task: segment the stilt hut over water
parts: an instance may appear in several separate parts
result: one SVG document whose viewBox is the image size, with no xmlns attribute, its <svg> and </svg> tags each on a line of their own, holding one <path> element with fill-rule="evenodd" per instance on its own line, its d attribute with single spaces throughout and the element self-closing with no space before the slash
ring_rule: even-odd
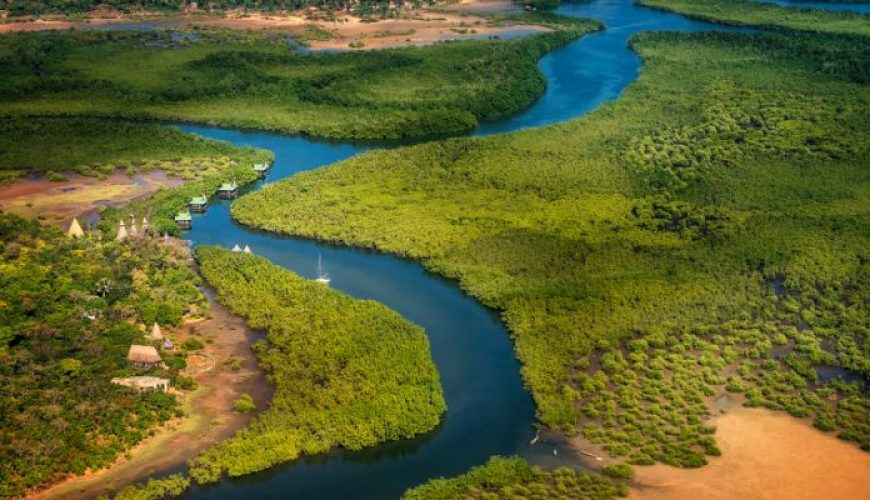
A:
<svg viewBox="0 0 870 500">
<path fill-rule="evenodd" d="M 203 196 L 196 196 L 191 198 L 189 202 L 189 211 L 196 213 L 202 213 L 206 211 L 208 206 L 208 200 L 206 196 L 202 195 Z"/>
<path fill-rule="evenodd" d="M 265 178 L 269 171 L 272 166 L 267 162 L 262 163 L 256 163 L 253 168 L 257 174 L 260 179 Z"/>
<path fill-rule="evenodd" d="M 230 199 L 235 198 L 238 194 L 238 184 L 234 182 L 224 182 L 220 187 L 218 191 L 220 196 L 226 199 Z"/>
<path fill-rule="evenodd" d="M 179 228 L 184 229 L 190 229 L 192 226 L 192 215 L 188 212 L 179 212 L 175 217 L 175 221 Z"/>
</svg>

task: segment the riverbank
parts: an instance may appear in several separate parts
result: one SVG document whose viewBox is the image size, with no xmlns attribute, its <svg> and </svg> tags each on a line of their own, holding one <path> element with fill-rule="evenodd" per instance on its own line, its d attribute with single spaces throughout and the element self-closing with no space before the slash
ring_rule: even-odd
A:
<svg viewBox="0 0 870 500">
<path fill-rule="evenodd" d="M 53 499 L 81 499 L 90 498 L 116 490 L 154 475 L 184 468 L 187 460 L 196 456 L 215 443 L 228 438 L 247 425 L 252 415 L 236 412 L 232 406 L 243 392 L 251 395 L 259 410 L 266 409 L 273 391 L 258 368 L 256 358 L 250 347 L 261 335 L 247 327 L 244 321 L 216 302 L 212 290 L 205 289 L 211 308 L 211 316 L 207 319 L 188 322 L 179 328 L 164 331 L 177 345 L 193 336 L 206 344 L 202 351 L 214 360 L 213 367 L 204 369 L 188 365 L 188 370 L 200 388 L 184 396 L 185 418 L 171 422 L 124 455 L 110 468 L 80 476 L 74 476 L 45 490 L 28 496 L 28 498 Z"/>
<path fill-rule="evenodd" d="M 768 410 L 737 407 L 712 420 L 717 429 L 716 440 L 723 456 L 710 458 L 706 466 L 696 469 L 680 469 L 664 465 L 635 468 L 637 478 L 628 498 L 653 500 L 662 499 L 673 500 L 755 498 L 769 498 L 849 500 L 865 498 L 870 490 L 870 455 L 851 444 L 819 431 L 807 422 L 782 413 Z"/>
</svg>

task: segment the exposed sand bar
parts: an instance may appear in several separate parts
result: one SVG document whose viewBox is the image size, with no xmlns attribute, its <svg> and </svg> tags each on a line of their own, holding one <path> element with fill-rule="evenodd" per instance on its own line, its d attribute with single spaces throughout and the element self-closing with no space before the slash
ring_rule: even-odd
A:
<svg viewBox="0 0 870 500">
<path fill-rule="evenodd" d="M 842 441 L 830 434 L 820 432 L 807 423 L 781 412 L 738 407 L 714 420 L 717 430 L 715 436 L 722 453 L 721 457 L 710 459 L 708 465 L 699 469 L 680 469 L 663 465 L 636 468 L 636 487 L 631 490 L 630 498 L 641 499 L 696 500 L 701 499 L 782 499 L 870 500 L 870 455 L 853 444 Z"/>
</svg>

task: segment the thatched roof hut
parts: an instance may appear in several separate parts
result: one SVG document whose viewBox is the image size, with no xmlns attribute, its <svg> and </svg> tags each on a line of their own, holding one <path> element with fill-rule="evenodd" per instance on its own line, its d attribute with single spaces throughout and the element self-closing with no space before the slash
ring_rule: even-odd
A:
<svg viewBox="0 0 870 500">
<path fill-rule="evenodd" d="M 152 367 L 160 364 L 162 360 L 155 347 L 142 345 L 131 345 L 128 354 L 128 361 L 135 366 L 142 367 Z"/>
</svg>

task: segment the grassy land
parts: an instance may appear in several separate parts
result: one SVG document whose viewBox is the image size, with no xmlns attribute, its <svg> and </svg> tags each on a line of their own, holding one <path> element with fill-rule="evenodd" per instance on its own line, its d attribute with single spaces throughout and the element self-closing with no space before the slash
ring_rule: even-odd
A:
<svg viewBox="0 0 870 500">
<path fill-rule="evenodd" d="M 160 233 L 178 234 L 173 218 L 184 207 L 191 196 L 215 192 L 220 183 L 227 180 L 246 182 L 257 179 L 252 167 L 255 162 L 272 159 L 272 153 L 251 148 L 239 148 L 224 142 L 207 139 L 172 128 L 156 124 L 124 122 L 90 118 L 0 118 L 0 179 L 9 182 L 25 174 L 34 173 L 45 175 L 49 179 L 58 179 L 68 172 L 104 177 L 120 169 L 130 174 L 141 171 L 162 170 L 186 181 L 183 186 L 158 192 L 153 197 L 136 203 L 124 210 L 124 214 L 132 212 L 140 216 L 148 214 L 156 231 Z M 104 224 L 115 223 L 120 211 L 109 208 L 104 214 Z"/>
<path fill-rule="evenodd" d="M 569 468 L 562 468 L 547 472 L 536 467 L 532 467 L 520 458 L 493 457 L 486 465 L 473 468 L 467 473 L 454 478 L 432 480 L 425 484 L 407 491 L 402 498 L 406 500 L 438 500 L 499 498 L 504 499 L 538 499 L 569 498 L 577 500 L 599 500 L 610 499 L 627 494 L 625 486 L 600 477 L 578 472 Z"/>
<path fill-rule="evenodd" d="M 870 16 L 845 11 L 841 12 L 813 9 L 787 7 L 751 0 L 637 0 L 640 5 L 674 12 L 698 19 L 740 26 L 750 26 L 763 28 L 870 35 Z"/>
<path fill-rule="evenodd" d="M 535 63 L 543 54 L 601 25 L 596 22 L 548 15 L 518 16 L 524 22 L 538 22 L 554 28 L 553 32 L 514 40 L 451 42 L 432 46 L 386 50 L 369 53 L 294 54 L 292 46 L 283 38 L 259 34 L 202 30 L 179 37 L 163 32 L 102 32 L 18 34 L 0 37 L 0 63 L 5 69 L 0 87 L 0 115 L 91 115 L 145 119 L 163 119 L 246 127 L 335 138 L 391 138 L 460 132 L 474 127 L 481 120 L 500 117 L 523 109 L 543 92 L 546 84 Z"/>
<path fill-rule="evenodd" d="M 870 448 L 867 395 L 856 384 L 820 382 L 816 368 L 835 365 L 866 381 L 870 368 L 867 357 L 870 275 L 870 179 L 868 43 L 855 36 L 737 34 L 643 35 L 633 45 L 647 63 L 638 81 L 618 100 L 581 119 L 559 126 L 483 139 L 457 139 L 362 155 L 325 169 L 296 176 L 239 199 L 231 209 L 236 219 L 256 227 L 381 249 L 423 260 L 432 271 L 460 279 L 463 287 L 485 303 L 503 310 L 543 423 L 583 434 L 637 465 L 657 461 L 695 467 L 717 452 L 704 399 L 722 390 L 746 392 L 748 404 L 780 409 L 813 419 L 818 427 Z"/>
<path fill-rule="evenodd" d="M 0 496 L 13 498 L 67 476 L 96 470 L 113 463 L 117 456 L 151 434 L 158 424 L 183 413 L 175 397 L 164 392 L 139 392 L 110 383 L 111 378 L 147 374 L 170 377 L 187 388 L 191 381 L 179 377 L 175 369 L 142 370 L 130 368 L 126 359 L 129 345 L 146 343 L 138 326 L 158 322 L 163 325 L 178 324 L 185 316 L 205 314 L 207 303 L 196 286 L 197 279 L 187 267 L 185 251 L 148 238 L 118 245 L 110 238 L 69 239 L 55 227 L 0 213 L 0 402 Z"/>
<path fill-rule="evenodd" d="M 212 247 L 198 247 L 196 253 L 202 274 L 217 291 L 219 301 L 235 313 L 246 316 L 251 327 L 268 331 L 268 340 L 255 345 L 261 366 L 276 389 L 270 407 L 234 437 L 211 448 L 191 462 L 191 476 L 201 483 L 217 481 L 223 474 L 234 476 L 252 473 L 306 454 L 322 453 L 334 447 L 356 450 L 390 440 L 405 439 L 435 429 L 446 409 L 438 374 L 429 354 L 429 346 L 423 330 L 407 322 L 394 312 L 375 302 L 355 300 L 312 281 L 306 280 L 259 257 Z"/>
<path fill-rule="evenodd" d="M 83 118 L 61 119 L 26 118 L 0 119 L 0 175 L 8 181 L 27 174 L 41 174 L 51 179 L 62 177 L 64 173 L 73 172 L 85 175 L 105 177 L 120 169 L 131 175 L 139 171 L 161 170 L 187 181 L 194 181 L 220 174 L 233 163 L 249 163 L 255 161 L 250 151 L 220 142 L 185 133 L 175 128 L 155 124 L 135 123 Z"/>
</svg>

